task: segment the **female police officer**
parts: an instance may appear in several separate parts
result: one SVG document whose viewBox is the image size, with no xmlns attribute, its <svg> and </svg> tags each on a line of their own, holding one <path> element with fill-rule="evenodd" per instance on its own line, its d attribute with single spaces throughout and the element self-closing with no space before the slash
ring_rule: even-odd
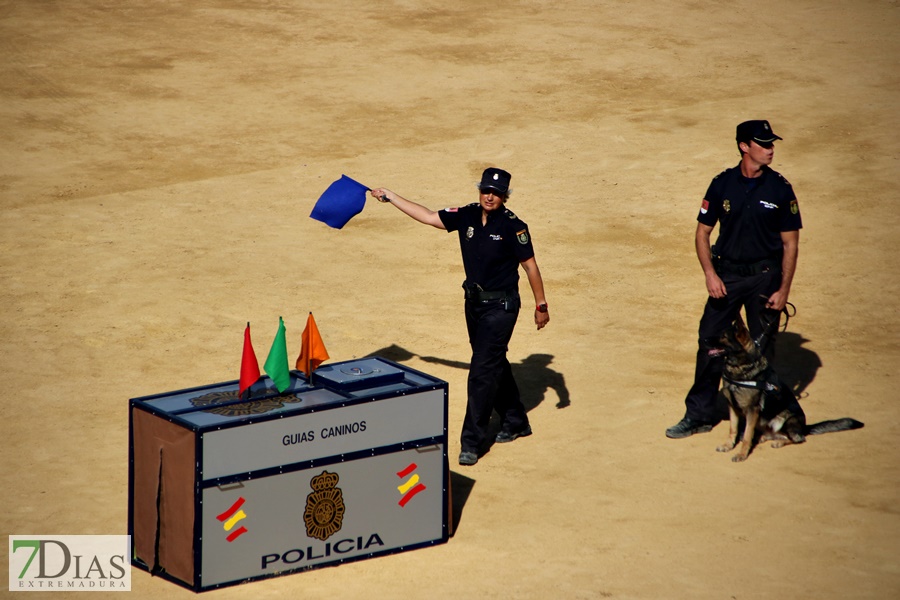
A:
<svg viewBox="0 0 900 600">
<path fill-rule="evenodd" d="M 506 355 L 521 304 L 518 289 L 518 266 L 523 267 L 532 290 L 536 306 L 533 319 L 539 330 L 550 321 L 540 271 L 536 262 L 527 225 L 505 206 L 509 193 L 510 173 L 496 168 L 488 168 L 483 173 L 479 188 L 479 202 L 437 212 L 404 198 L 385 188 L 374 188 L 371 193 L 378 200 L 390 203 L 416 221 L 450 232 L 458 232 L 465 273 L 465 313 L 472 354 L 468 379 L 468 402 L 461 435 L 460 465 L 474 465 L 487 445 L 488 425 L 492 410 L 496 409 L 502 420 L 502 426 L 494 441 L 502 443 L 530 435 L 532 430 Z"/>
</svg>

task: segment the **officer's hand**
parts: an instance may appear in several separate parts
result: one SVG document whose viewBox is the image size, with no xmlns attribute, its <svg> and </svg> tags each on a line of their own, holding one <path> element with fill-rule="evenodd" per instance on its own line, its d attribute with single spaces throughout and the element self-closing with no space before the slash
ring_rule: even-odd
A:
<svg viewBox="0 0 900 600">
<path fill-rule="evenodd" d="M 710 298 L 722 298 L 726 296 L 727 292 L 724 284 L 720 277 L 714 272 L 706 275 L 706 284 Z"/>
<path fill-rule="evenodd" d="M 537 310 L 535 310 L 535 321 L 538 331 L 548 324 L 550 318 L 548 312 L 540 312 Z"/>
<path fill-rule="evenodd" d="M 780 311 L 784 309 L 787 303 L 788 293 L 778 290 L 769 297 L 766 303 L 766 308 Z"/>
<path fill-rule="evenodd" d="M 371 190 L 372 197 L 381 202 L 390 202 L 390 190 L 383 188 L 376 188 Z"/>
</svg>

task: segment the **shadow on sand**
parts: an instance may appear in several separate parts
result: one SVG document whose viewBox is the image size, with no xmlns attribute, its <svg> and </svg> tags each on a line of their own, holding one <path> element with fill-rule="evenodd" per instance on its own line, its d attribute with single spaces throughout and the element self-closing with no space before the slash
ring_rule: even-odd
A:
<svg viewBox="0 0 900 600">
<path fill-rule="evenodd" d="M 570 394 L 562 374 L 550 368 L 554 356 L 547 354 L 533 354 L 518 363 L 511 363 L 512 372 L 520 391 L 520 396 L 526 411 L 531 411 L 543 402 L 548 390 L 553 390 L 557 397 L 556 409 L 567 408 L 571 403 Z M 469 370 L 469 363 L 430 356 L 418 355 L 396 344 L 370 352 L 367 356 L 376 356 L 400 363 L 408 361 L 417 356 L 424 362 L 465 370 Z M 452 526 L 454 531 L 458 528 L 465 504 L 475 484 L 475 480 L 455 472 L 451 471 Z M 495 412 L 491 421 L 491 438 L 498 432 L 501 425 Z"/>
<path fill-rule="evenodd" d="M 805 390 L 814 379 L 822 363 L 818 355 L 814 352 L 802 346 L 809 341 L 799 333 L 791 332 L 780 332 L 775 340 L 776 346 L 774 366 L 781 380 L 790 387 L 798 398 L 805 398 Z"/>
<path fill-rule="evenodd" d="M 566 386 L 564 376 L 550 367 L 554 357 L 548 354 L 534 354 L 517 363 L 511 363 L 512 373 L 519 387 L 521 399 L 527 411 L 530 411 L 542 403 L 548 390 L 553 390 L 558 398 L 556 409 L 567 408 L 571 403 L 570 395 Z M 372 352 L 367 356 L 379 356 L 397 362 L 406 362 L 417 356 L 424 362 L 465 370 L 469 370 L 469 363 L 430 356 L 418 355 L 395 344 Z"/>
</svg>

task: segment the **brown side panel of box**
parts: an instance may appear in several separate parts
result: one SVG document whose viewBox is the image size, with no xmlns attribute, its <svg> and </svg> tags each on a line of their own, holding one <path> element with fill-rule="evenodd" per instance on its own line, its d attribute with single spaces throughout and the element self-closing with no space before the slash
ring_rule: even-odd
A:
<svg viewBox="0 0 900 600">
<path fill-rule="evenodd" d="M 142 410 L 133 408 L 134 487 L 133 492 L 134 546 L 136 556 L 154 571 L 162 570 L 190 585 L 194 585 L 194 563 L 193 558 L 194 534 L 195 433 Z"/>
</svg>

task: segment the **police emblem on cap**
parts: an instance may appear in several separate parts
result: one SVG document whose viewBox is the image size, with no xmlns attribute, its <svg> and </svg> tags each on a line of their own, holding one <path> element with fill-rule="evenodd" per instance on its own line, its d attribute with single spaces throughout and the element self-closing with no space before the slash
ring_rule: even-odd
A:
<svg viewBox="0 0 900 600">
<path fill-rule="evenodd" d="M 480 183 L 476 186 L 483 192 L 486 190 L 494 190 L 502 195 L 508 195 L 510 191 L 509 186 L 511 178 L 511 174 L 504 170 L 495 167 L 491 167 L 484 170 Z"/>
<path fill-rule="evenodd" d="M 739 143 L 744 142 L 749 143 L 752 139 L 758 143 L 771 143 L 782 138 L 774 133 L 769 122 L 765 120 L 750 120 L 742 123 L 737 126 L 736 133 L 736 139 Z"/>
<path fill-rule="evenodd" d="M 723 202 L 723 209 L 725 213 L 730 213 L 731 207 L 730 201 L 726 198 Z"/>
</svg>

